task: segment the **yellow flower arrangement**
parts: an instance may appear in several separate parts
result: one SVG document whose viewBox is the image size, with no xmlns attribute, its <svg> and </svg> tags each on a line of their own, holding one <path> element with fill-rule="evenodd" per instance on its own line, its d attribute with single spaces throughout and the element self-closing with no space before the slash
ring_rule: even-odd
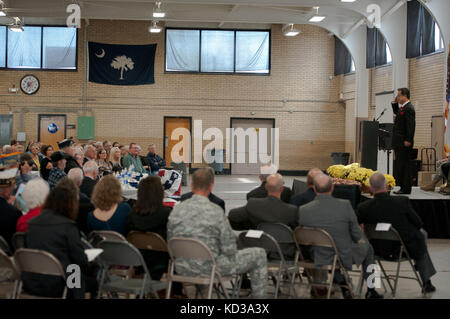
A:
<svg viewBox="0 0 450 319">
<path fill-rule="evenodd" d="M 333 165 L 328 168 L 327 172 L 331 177 L 339 179 L 344 179 L 353 180 L 359 182 L 366 187 L 370 187 L 369 178 L 376 172 L 371 169 L 360 167 L 358 163 L 353 163 L 347 166 L 341 165 Z M 390 189 L 393 189 L 395 186 L 395 179 L 390 174 L 384 174 L 386 180 Z"/>
</svg>

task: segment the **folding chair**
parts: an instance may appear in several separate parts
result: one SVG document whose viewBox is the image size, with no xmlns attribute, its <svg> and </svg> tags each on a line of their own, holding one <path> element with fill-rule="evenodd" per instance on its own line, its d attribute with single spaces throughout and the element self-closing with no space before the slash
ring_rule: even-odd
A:
<svg viewBox="0 0 450 319">
<path fill-rule="evenodd" d="M 112 292 L 121 292 L 129 294 L 134 294 L 142 298 L 149 293 L 151 293 L 157 298 L 159 298 L 157 291 L 166 289 L 167 284 L 159 281 L 152 280 L 144 260 L 138 249 L 128 242 L 104 240 L 98 244 L 98 248 L 104 249 L 103 253 L 99 256 L 99 260 L 106 266 L 101 271 L 101 276 L 98 293 L 98 298 L 100 298 L 103 291 Z M 144 278 L 131 278 L 115 280 L 106 283 L 106 276 L 108 269 L 112 266 L 143 267 L 144 271 Z"/>
<path fill-rule="evenodd" d="M 238 239 L 242 247 L 259 247 L 265 249 L 268 255 L 275 254 L 275 258 L 280 261 L 269 261 L 267 267 L 269 275 L 276 275 L 276 281 L 274 297 L 277 300 L 280 287 L 282 274 L 287 274 L 290 280 L 289 291 L 288 295 L 291 296 L 291 291 L 294 285 L 294 275 L 298 270 L 298 266 L 294 263 L 288 263 L 285 259 L 280 247 L 275 238 L 268 234 L 263 232 L 260 238 L 254 238 L 246 237 L 247 233 L 248 232 L 244 232 L 239 235 Z M 294 289 L 294 293 L 296 296 L 295 287 Z"/>
<path fill-rule="evenodd" d="M 24 248 L 20 248 L 15 251 L 14 257 L 14 261 L 21 273 L 26 272 L 45 275 L 57 276 L 62 277 L 65 283 L 66 275 L 64 270 L 59 260 L 50 253 L 46 251 L 33 249 Z M 23 284 L 21 279 L 17 294 L 17 299 L 20 299 Z M 68 286 L 64 285 L 64 288 L 61 299 L 66 299 L 67 295 L 67 287 Z M 32 297 L 37 298 L 50 299 L 45 297 L 35 296 L 28 295 Z"/>
<path fill-rule="evenodd" d="M 210 250 L 204 243 L 199 240 L 192 238 L 174 237 L 167 242 L 168 250 L 171 261 L 169 265 L 168 278 L 168 287 L 166 297 L 168 299 L 170 295 L 172 284 L 172 282 L 177 282 L 208 286 L 208 290 L 207 299 L 211 299 L 213 286 L 219 298 L 222 293 L 228 300 L 229 296 L 223 284 L 224 281 L 233 281 L 232 276 L 222 277 L 222 276 L 216 265 L 215 259 Z M 209 275 L 190 276 L 186 276 L 175 274 L 175 264 L 177 259 L 192 259 L 204 261 L 209 261 L 211 264 L 211 271 Z M 235 296 L 238 292 L 236 287 L 240 287 L 235 283 L 232 295 Z"/>
<path fill-rule="evenodd" d="M 340 259 L 337 248 L 331 235 L 323 229 L 299 226 L 295 229 L 293 234 L 295 243 L 296 243 L 298 251 L 298 257 L 296 261 L 297 265 L 304 268 L 305 270 L 316 269 L 314 261 L 304 259 L 300 246 L 307 246 L 329 248 L 335 251 L 332 264 L 322 266 L 321 269 L 331 270 L 330 283 L 317 283 L 313 281 L 310 272 L 306 270 L 309 285 L 313 287 L 324 287 L 328 288 L 327 299 L 330 298 L 333 286 L 344 287 L 348 289 L 352 298 L 354 297 L 352 285 L 348 274 Z M 339 269 L 344 278 L 346 284 L 335 284 L 333 281 L 336 269 Z"/>
<path fill-rule="evenodd" d="M 92 246 L 96 247 L 100 242 L 104 240 L 113 241 L 121 241 L 125 242 L 127 241 L 125 237 L 119 233 L 114 231 L 110 231 L 104 230 L 102 231 L 92 231 L 89 233 L 88 240 L 92 245 Z"/>
<path fill-rule="evenodd" d="M 26 248 L 26 233 L 24 232 L 17 232 L 13 234 L 12 240 L 12 244 L 14 251 L 20 248 Z"/>
<path fill-rule="evenodd" d="M 400 245 L 400 250 L 398 258 L 396 262 L 397 264 L 396 272 L 395 276 L 387 274 L 381 261 L 393 262 L 390 260 L 386 259 L 381 256 L 375 255 L 375 258 L 379 265 L 382 271 L 384 278 L 387 282 L 392 292 L 392 297 L 395 298 L 399 278 L 416 280 L 419 284 L 421 288 L 422 293 L 424 294 L 424 290 L 422 281 L 417 272 L 404 243 L 398 232 L 395 228 L 391 226 L 388 231 L 382 231 L 376 230 L 376 225 L 366 224 L 364 226 L 364 230 L 369 240 L 373 239 L 391 241 L 398 242 Z M 400 271 L 401 263 L 408 260 L 415 277 L 403 276 L 399 275 Z M 393 287 L 391 283 L 392 279 L 395 282 Z"/>
<path fill-rule="evenodd" d="M 168 252 L 166 241 L 158 234 L 153 232 L 148 232 L 132 231 L 127 235 L 127 240 L 137 248 L 143 250 L 150 250 L 164 252 Z"/>
<path fill-rule="evenodd" d="M 18 289 L 20 280 L 20 274 L 16 267 L 12 258 L 8 256 L 1 249 L 0 252 L 0 298 L 6 297 L 8 299 L 15 299 L 17 294 Z"/>
<path fill-rule="evenodd" d="M 0 237 L 0 250 L 4 252 L 5 254 L 10 255 L 11 255 L 11 250 L 7 241 L 1 236 Z"/>
</svg>

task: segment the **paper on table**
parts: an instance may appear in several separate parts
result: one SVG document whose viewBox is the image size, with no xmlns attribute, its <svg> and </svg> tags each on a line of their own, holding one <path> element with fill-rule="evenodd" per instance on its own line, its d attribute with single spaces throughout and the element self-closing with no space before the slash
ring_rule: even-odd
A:
<svg viewBox="0 0 450 319">
<path fill-rule="evenodd" d="M 388 231 L 390 229 L 391 225 L 390 223 L 377 223 L 376 227 L 376 231 Z"/>
<path fill-rule="evenodd" d="M 88 258 L 89 263 L 90 262 L 92 261 L 99 255 L 103 252 L 103 249 L 102 249 L 96 248 L 98 249 L 85 249 L 85 251 L 84 251 Z"/>
<path fill-rule="evenodd" d="M 257 230 L 249 230 L 246 235 L 246 237 L 253 238 L 261 238 L 261 237 L 263 233 L 263 231 Z"/>
</svg>

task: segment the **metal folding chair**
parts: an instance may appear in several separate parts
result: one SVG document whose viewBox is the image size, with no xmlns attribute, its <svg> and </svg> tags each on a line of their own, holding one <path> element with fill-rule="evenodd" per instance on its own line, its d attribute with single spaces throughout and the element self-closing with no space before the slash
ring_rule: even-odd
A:
<svg viewBox="0 0 450 319">
<path fill-rule="evenodd" d="M 101 276 L 98 293 L 98 298 L 100 298 L 103 291 L 110 292 L 122 292 L 128 294 L 134 294 L 142 298 L 149 293 L 151 293 L 157 298 L 159 298 L 157 291 L 166 289 L 167 284 L 159 281 L 152 280 L 144 259 L 138 249 L 128 242 L 104 240 L 98 244 L 98 248 L 104 249 L 102 253 L 99 257 L 100 262 L 105 266 L 101 271 Z M 130 278 L 114 280 L 106 282 L 106 276 L 109 268 L 114 266 L 126 266 L 131 268 L 141 266 L 144 270 L 144 278 Z"/>
<path fill-rule="evenodd" d="M 287 275 L 290 283 L 289 288 L 288 296 L 291 296 L 291 291 L 293 288 L 295 296 L 296 294 L 294 283 L 294 276 L 297 271 L 298 273 L 298 266 L 293 262 L 290 263 L 286 261 L 279 245 L 275 238 L 268 234 L 263 232 L 260 238 L 252 238 L 246 237 L 247 233 L 248 232 L 244 232 L 239 235 L 238 239 L 242 247 L 259 247 L 265 249 L 268 255 L 275 255 L 276 260 L 269 260 L 267 266 L 268 274 L 276 276 L 276 282 L 275 289 L 274 298 L 277 299 L 281 283 L 282 275 Z"/>
<path fill-rule="evenodd" d="M 167 245 L 166 241 L 158 234 L 153 232 L 132 231 L 127 235 L 127 240 L 137 248 L 143 250 L 150 250 L 164 252 L 168 252 Z"/>
<path fill-rule="evenodd" d="M 45 275 L 57 276 L 62 277 L 65 282 L 66 278 L 66 274 L 59 260 L 50 253 L 46 251 L 34 249 L 20 248 L 15 251 L 14 257 L 14 261 L 21 273 L 26 272 Z M 17 294 L 17 299 L 21 299 L 20 298 L 22 291 L 22 286 L 23 284 L 21 280 L 20 282 Z M 67 295 L 67 287 L 68 286 L 64 285 L 64 288 L 61 299 L 66 299 Z M 41 298 L 45 298 L 38 296 L 30 296 L 32 297 Z"/>
<path fill-rule="evenodd" d="M 387 260 L 381 256 L 375 255 L 375 258 L 381 269 L 384 277 L 383 277 L 387 282 L 392 292 L 392 297 L 395 298 L 399 278 L 416 280 L 419 284 L 421 288 L 422 293 L 424 293 L 423 283 L 420 277 L 417 272 L 404 243 L 398 232 L 395 228 L 391 226 L 388 231 L 382 231 L 376 230 L 376 225 L 366 224 L 364 226 L 364 230 L 369 240 L 373 239 L 391 241 L 398 242 L 400 246 L 399 256 L 396 262 L 397 264 L 395 276 L 393 275 L 388 275 L 381 261 L 392 262 L 392 260 Z M 400 272 L 401 262 L 408 261 L 414 274 L 414 277 L 406 276 L 400 276 Z M 392 287 L 391 280 L 395 281 Z"/>
<path fill-rule="evenodd" d="M 119 233 L 114 231 L 108 231 L 102 230 L 104 231 L 91 231 L 88 236 L 88 240 L 95 248 L 101 241 L 105 240 L 112 241 L 121 241 L 125 242 L 127 241 L 125 237 Z"/>
<path fill-rule="evenodd" d="M 0 250 L 0 296 L 5 297 L 8 299 L 15 299 L 16 297 L 20 281 L 20 274 L 15 265 L 12 257 L 7 256 L 7 254 Z"/>
<path fill-rule="evenodd" d="M 223 277 L 217 268 L 215 259 L 210 250 L 204 243 L 199 240 L 191 238 L 174 237 L 167 242 L 168 250 L 171 261 L 169 265 L 168 278 L 168 287 L 166 297 L 168 299 L 170 295 L 172 284 L 172 282 L 178 282 L 199 285 L 208 285 L 208 291 L 207 298 L 211 299 L 213 286 L 219 298 L 221 293 L 228 299 L 229 295 L 223 284 L 224 281 L 233 281 L 232 276 Z M 175 264 L 178 259 L 191 259 L 205 261 L 209 261 L 211 264 L 211 271 L 209 275 L 187 276 L 175 274 Z M 237 287 L 241 286 L 235 283 L 232 295 L 234 296 L 238 294 Z M 240 276 L 236 274 L 238 278 Z"/>
<path fill-rule="evenodd" d="M 333 286 L 344 287 L 348 289 L 352 299 L 354 296 L 352 284 L 348 274 L 340 259 L 337 248 L 331 235 L 323 229 L 299 226 L 294 231 L 293 235 L 298 251 L 297 265 L 304 268 L 307 275 L 309 285 L 314 288 L 317 287 L 324 287 L 328 288 L 327 299 L 330 298 Z M 331 275 L 329 283 L 318 283 L 314 282 L 310 273 L 310 272 L 306 270 L 317 269 L 313 260 L 305 260 L 300 248 L 302 246 L 306 246 L 330 248 L 334 250 L 334 255 L 332 264 L 322 266 L 321 269 L 331 270 Z M 333 281 L 336 270 L 338 268 L 345 280 L 345 284 L 335 284 Z"/>
<path fill-rule="evenodd" d="M 1 236 L 0 237 L 0 250 L 4 252 L 5 254 L 10 255 L 11 255 L 11 250 L 7 241 Z"/>
</svg>

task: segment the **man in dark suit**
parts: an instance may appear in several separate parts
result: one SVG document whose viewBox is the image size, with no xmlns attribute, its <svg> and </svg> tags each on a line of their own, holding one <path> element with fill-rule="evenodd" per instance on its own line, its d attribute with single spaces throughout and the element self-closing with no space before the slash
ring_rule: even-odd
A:
<svg viewBox="0 0 450 319">
<path fill-rule="evenodd" d="M 228 217 L 233 229 L 241 230 L 250 229 L 256 229 L 261 222 L 277 223 L 282 223 L 290 226 L 293 230 L 297 225 L 297 208 L 293 205 L 287 204 L 280 199 L 283 189 L 283 178 L 279 173 L 268 176 L 266 180 L 266 185 L 268 196 L 264 198 L 250 198 L 246 206 L 238 208 L 232 209 L 229 213 Z"/>
<path fill-rule="evenodd" d="M 277 168 L 273 165 L 263 165 L 261 168 L 261 173 L 259 176 L 260 182 L 261 180 L 261 185 L 258 187 L 249 192 L 246 196 L 247 200 L 251 198 L 264 198 L 268 196 L 268 194 L 265 186 L 266 184 L 266 180 L 269 175 L 277 173 Z M 291 196 L 291 189 L 283 186 L 283 190 L 281 194 L 281 200 L 286 203 L 289 203 Z"/>
<path fill-rule="evenodd" d="M 98 181 L 98 166 L 96 162 L 94 161 L 87 161 L 83 166 L 84 177 L 82 182 L 80 186 L 80 191 L 86 195 L 90 198 L 91 198 L 93 190 L 95 186 Z"/>
<path fill-rule="evenodd" d="M 290 204 L 292 204 L 298 207 L 299 207 L 312 201 L 316 196 L 315 192 L 314 191 L 314 186 L 313 181 L 316 176 L 321 173 L 324 173 L 318 168 L 314 168 L 310 170 L 309 171 L 307 175 L 307 180 L 306 182 L 307 190 L 302 193 L 292 196 L 290 200 Z"/>
<path fill-rule="evenodd" d="M 328 232 L 333 239 L 338 250 L 340 258 L 345 268 L 351 270 L 352 264 L 363 265 L 363 276 L 366 282 L 371 273 L 367 271 L 369 265 L 374 264 L 374 258 L 373 249 L 359 226 L 353 209 L 349 201 L 335 198 L 331 195 L 334 188 L 330 177 L 324 174 L 318 174 L 314 180 L 314 189 L 317 195 L 313 201 L 303 206 L 299 209 L 299 225 L 310 227 L 320 228 Z M 333 264 L 334 252 L 328 248 L 320 247 L 314 248 L 314 261 L 317 266 Z M 368 288 L 365 299 L 382 298 L 373 288 Z M 337 283 L 344 283 L 343 275 L 337 270 L 333 280 Z M 346 288 L 341 289 L 345 299 L 350 297 L 349 291 Z"/>
<path fill-rule="evenodd" d="M 410 91 L 406 88 L 400 88 L 394 102 L 392 102 L 392 106 L 395 117 L 393 131 L 392 144 L 394 151 L 394 173 L 397 183 L 400 187 L 400 190 L 395 194 L 410 194 L 412 186 L 412 173 L 411 156 L 414 143 L 415 125 L 415 109 L 409 100 L 410 98 Z"/>
<path fill-rule="evenodd" d="M 12 196 L 15 186 L 15 180 L 17 171 L 17 167 L 12 169 L 4 169 L 0 170 L 0 234 L 7 242 L 11 248 L 11 240 L 13 235 L 16 231 L 16 225 L 18 220 L 22 215 L 21 211 L 12 205 L 14 201 L 14 196 Z"/>
<path fill-rule="evenodd" d="M 357 211 L 357 216 L 360 224 L 366 224 L 389 223 L 398 231 L 410 255 L 415 261 L 416 267 L 423 281 L 425 292 L 432 292 L 436 290 L 432 284 L 430 279 L 436 272 L 427 249 L 425 231 L 421 230 L 423 223 L 412 207 L 408 197 L 400 196 L 390 196 L 387 190 L 388 188 L 384 175 L 376 172 L 370 179 L 370 185 L 374 198 L 364 202 L 359 205 Z M 377 255 L 397 260 L 399 252 L 399 244 L 395 242 L 387 241 L 372 240 L 371 242 Z"/>
</svg>

